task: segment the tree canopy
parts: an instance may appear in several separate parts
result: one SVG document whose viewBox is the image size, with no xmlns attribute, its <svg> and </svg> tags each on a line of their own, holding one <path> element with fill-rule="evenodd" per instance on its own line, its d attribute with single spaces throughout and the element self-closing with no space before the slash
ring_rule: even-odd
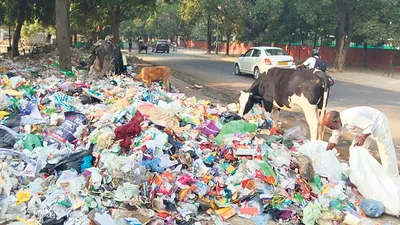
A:
<svg viewBox="0 0 400 225">
<path fill-rule="evenodd" d="M 266 43 L 289 43 L 306 41 L 316 47 L 321 43 L 336 42 L 336 55 L 335 66 L 340 71 L 344 70 L 347 52 L 351 43 L 376 46 L 389 43 L 393 45 L 399 45 L 400 35 L 400 4 L 398 0 L 268 0 L 121 0 L 70 0 L 70 22 L 71 30 L 78 33 L 104 38 L 104 30 L 108 27 L 112 32 L 115 43 L 119 43 L 119 35 L 164 38 L 173 39 L 180 36 L 181 40 L 207 40 L 209 52 L 213 44 L 217 45 L 223 41 L 228 45 L 232 40 L 245 41 L 254 41 Z M 18 43 L 22 29 L 25 36 L 33 32 L 39 26 L 46 27 L 54 24 L 54 1 L 42 0 L 33 1 L 25 0 L 3 0 L 0 4 L 0 24 L 15 27 L 13 47 Z M 21 29 L 25 23 L 26 28 Z"/>
</svg>

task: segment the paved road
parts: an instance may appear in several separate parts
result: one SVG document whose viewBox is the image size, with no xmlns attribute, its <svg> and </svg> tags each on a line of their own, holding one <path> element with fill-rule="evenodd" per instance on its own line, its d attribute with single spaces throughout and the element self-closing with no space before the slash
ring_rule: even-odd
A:
<svg viewBox="0 0 400 225">
<path fill-rule="evenodd" d="M 332 88 L 328 107 L 331 109 L 341 110 L 345 108 L 356 106 L 367 105 L 374 107 L 384 112 L 389 118 L 391 125 L 392 134 L 397 148 L 400 153 L 400 87 L 400 79 L 387 78 L 371 75 L 352 73 L 347 73 L 343 74 L 331 74 L 337 83 Z M 223 58 L 213 55 L 206 55 L 201 51 L 185 50 L 179 49 L 178 52 L 162 53 L 137 54 L 135 50 L 135 55 L 153 64 L 168 66 L 191 77 L 197 81 L 199 85 L 206 85 L 214 88 L 222 92 L 226 92 L 232 95 L 237 95 L 239 90 L 248 88 L 254 80 L 251 75 L 244 75 L 238 76 L 233 74 L 233 66 L 234 58 Z"/>
</svg>

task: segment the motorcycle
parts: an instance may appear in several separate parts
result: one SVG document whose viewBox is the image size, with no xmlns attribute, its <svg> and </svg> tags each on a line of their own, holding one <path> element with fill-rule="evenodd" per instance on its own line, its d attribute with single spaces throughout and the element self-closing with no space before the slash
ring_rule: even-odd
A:
<svg viewBox="0 0 400 225">
<path fill-rule="evenodd" d="M 172 48 L 173 52 L 177 52 L 177 45 L 175 42 L 172 46 Z"/>
</svg>

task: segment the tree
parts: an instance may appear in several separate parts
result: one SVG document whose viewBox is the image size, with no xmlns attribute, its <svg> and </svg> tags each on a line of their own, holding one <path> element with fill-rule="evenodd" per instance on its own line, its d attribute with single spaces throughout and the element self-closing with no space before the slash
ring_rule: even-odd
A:
<svg viewBox="0 0 400 225">
<path fill-rule="evenodd" d="M 38 0 L 34 1 L 22 0 L 2 0 L 2 6 L 4 15 L 3 20 L 9 25 L 15 25 L 14 34 L 12 38 L 12 56 L 18 56 L 19 54 L 18 46 L 21 36 L 21 31 L 25 21 L 32 22 L 35 20 L 44 25 L 50 25 L 54 20 L 54 1 Z"/>
<path fill-rule="evenodd" d="M 206 30 L 207 36 L 206 34 L 207 44 L 207 53 L 211 53 L 212 43 L 212 16 L 215 12 L 214 9 L 218 6 L 216 1 L 210 0 L 204 0 L 200 1 L 196 0 L 182 0 L 180 7 L 180 15 L 183 21 L 188 22 L 196 23 L 200 23 L 205 21 L 207 29 Z"/>
<path fill-rule="evenodd" d="M 336 54 L 335 67 L 339 72 L 343 72 L 345 68 L 346 56 L 351 42 L 355 34 L 357 34 L 357 29 L 367 25 L 373 25 L 374 17 L 379 21 L 383 21 L 383 23 L 390 23 L 384 15 L 388 13 L 386 10 L 393 11 L 392 16 L 397 14 L 399 2 L 395 0 L 356 0 L 352 1 L 348 0 L 337 0 L 339 21 L 336 38 Z M 371 37 L 376 35 L 367 34 L 369 33 L 369 31 L 363 32 L 361 28 L 360 34 L 365 36 L 365 34 Z"/>
<path fill-rule="evenodd" d="M 104 38 L 102 34 L 102 27 L 110 21 L 110 19 L 105 9 L 89 1 L 75 0 L 71 2 L 70 21 L 70 26 L 74 33 L 77 33 L 89 36 L 93 39 L 95 39 L 97 33 L 98 38 Z M 100 30 L 97 29 L 100 28 Z"/>
<path fill-rule="evenodd" d="M 59 68 L 62 70 L 72 70 L 71 59 L 71 55 L 69 39 L 69 0 L 56 0 L 56 23 L 57 41 L 57 45 L 59 56 Z"/>
<path fill-rule="evenodd" d="M 55 35 L 55 29 L 51 26 L 46 27 L 42 24 L 37 21 L 39 20 L 36 20 L 32 23 L 25 22 L 23 26 L 21 31 L 21 35 L 24 39 L 28 39 L 32 37 L 35 33 L 40 32 L 51 33 L 49 34 Z"/>
<path fill-rule="evenodd" d="M 272 34 L 275 28 L 271 25 L 275 24 L 282 12 L 283 6 L 283 2 L 280 0 L 271 0 L 267 1 L 261 0 L 242 0 L 242 7 L 240 7 L 242 21 L 239 25 L 238 34 L 240 40 L 252 40 L 259 39 L 261 35 L 265 32 Z M 275 39 L 274 35 L 270 35 L 273 42 L 274 38 Z"/>
<path fill-rule="evenodd" d="M 120 26 L 121 22 L 130 18 L 134 18 L 139 16 L 143 11 L 151 10 L 155 9 L 156 5 L 155 6 L 156 0 L 97 0 L 100 6 L 106 8 L 107 12 L 110 16 L 111 21 L 111 27 L 113 35 L 114 43 L 119 44 L 120 40 Z"/>
<path fill-rule="evenodd" d="M 302 38 L 297 39 L 299 40 L 308 39 L 312 39 L 313 43 L 313 48 L 316 48 L 319 37 L 322 37 L 333 33 L 331 32 L 337 28 L 337 23 L 336 2 L 333 0 L 305 0 L 301 1 L 287 0 L 288 3 L 295 7 L 291 7 L 294 11 L 293 13 L 299 18 L 292 21 L 292 23 L 297 23 L 299 27 L 301 27 L 301 33 L 298 35 Z M 298 23 L 299 19 L 302 23 Z M 286 23 L 290 23 L 290 21 L 286 21 Z M 306 34 L 309 37 L 305 37 Z"/>
<path fill-rule="evenodd" d="M 400 29 L 400 5 L 396 2 L 390 1 L 385 4 L 380 4 L 375 7 L 373 11 L 369 14 L 368 18 L 364 17 L 360 18 L 360 20 L 354 27 L 354 35 L 353 42 L 359 45 L 362 44 L 364 48 L 364 51 L 362 65 L 366 67 L 367 65 L 367 55 L 368 45 L 376 45 L 383 44 L 390 40 L 400 40 L 398 33 Z"/>
<path fill-rule="evenodd" d="M 193 31 L 195 28 L 195 23 L 191 21 L 186 21 L 182 20 L 179 16 L 178 34 L 178 35 L 182 37 L 184 45 L 185 48 L 186 46 L 186 42 L 190 36 L 191 36 Z"/>
<path fill-rule="evenodd" d="M 10 18 L 8 19 L 10 23 L 16 23 L 16 25 L 14 33 L 12 39 L 12 57 L 18 56 L 19 54 L 18 46 L 20 39 L 21 30 L 23 25 L 25 21 L 28 16 L 28 0 L 9 0 L 7 1 L 3 1 L 4 3 L 7 7 L 8 11 L 7 16 Z"/>
<path fill-rule="evenodd" d="M 234 31 L 239 25 L 242 19 L 240 10 L 242 2 L 241 0 L 216 0 L 215 3 L 215 7 L 211 8 L 216 12 L 216 20 L 221 24 L 220 28 L 221 32 L 226 38 L 226 55 L 229 55 L 229 51 L 231 36 Z"/>
<path fill-rule="evenodd" d="M 178 5 L 175 3 L 166 3 L 160 0 L 157 0 L 157 7 L 156 11 L 151 14 L 146 21 L 145 30 L 149 33 L 157 34 L 161 38 L 166 38 L 168 39 L 178 34 L 179 22 L 180 19 L 178 13 Z"/>
</svg>

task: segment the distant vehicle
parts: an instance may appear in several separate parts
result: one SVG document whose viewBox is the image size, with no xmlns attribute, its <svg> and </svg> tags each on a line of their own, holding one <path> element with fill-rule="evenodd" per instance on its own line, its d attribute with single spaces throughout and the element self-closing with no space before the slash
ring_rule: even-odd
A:
<svg viewBox="0 0 400 225">
<path fill-rule="evenodd" d="M 246 73 L 253 74 L 256 80 L 263 72 L 267 72 L 270 68 L 275 67 L 279 67 L 295 69 L 296 67 L 294 58 L 286 53 L 283 49 L 276 47 L 251 47 L 246 53 L 241 55 L 240 57 L 235 63 L 234 71 L 236 75 L 241 75 L 239 74 Z"/>
<path fill-rule="evenodd" d="M 161 51 L 165 53 L 165 52 L 169 53 L 169 45 L 168 40 L 157 40 L 156 44 L 152 46 L 152 52 L 157 52 Z"/>
<path fill-rule="evenodd" d="M 172 43 L 173 52 L 177 52 L 177 43 L 175 42 Z"/>
<path fill-rule="evenodd" d="M 140 54 L 142 52 L 140 51 L 145 51 L 147 55 L 148 47 L 144 42 L 143 40 L 139 40 L 138 43 L 138 50 Z"/>
</svg>

